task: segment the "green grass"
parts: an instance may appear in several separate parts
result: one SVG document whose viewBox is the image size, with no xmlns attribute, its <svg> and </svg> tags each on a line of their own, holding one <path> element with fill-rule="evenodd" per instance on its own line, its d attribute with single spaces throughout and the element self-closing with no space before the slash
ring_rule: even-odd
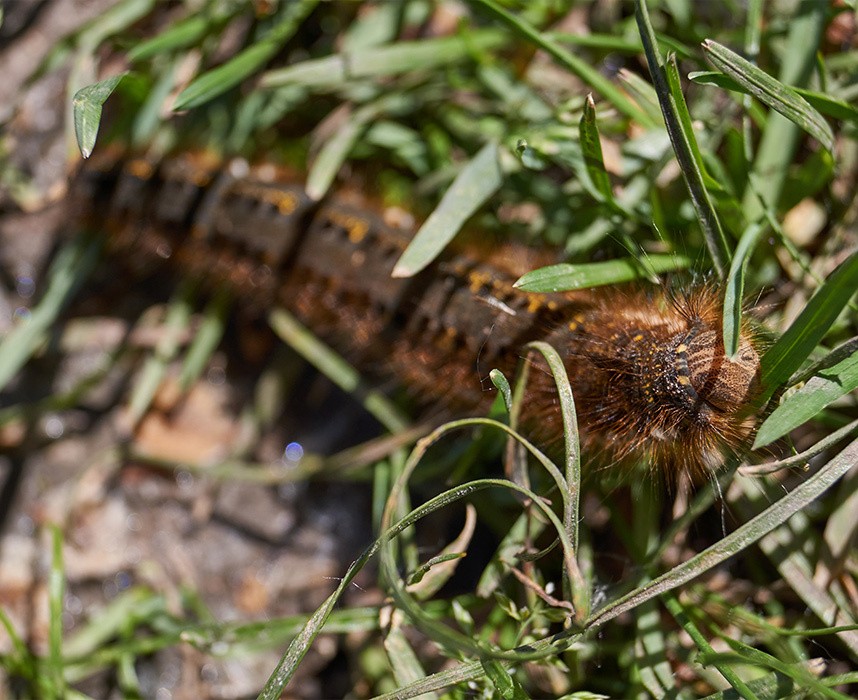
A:
<svg viewBox="0 0 858 700">
<path fill-rule="evenodd" d="M 139 692 L 134 659 L 180 643 L 237 656 L 267 645 L 284 651 L 258 697 L 278 699 L 319 635 L 361 632 L 364 640 L 350 659 L 352 677 L 369 697 L 427 697 L 712 698 L 849 697 L 858 683 L 858 629 L 851 592 L 856 582 L 854 507 L 858 454 L 855 292 L 858 286 L 853 189 L 856 171 L 855 50 L 826 44 L 824 29 L 835 19 L 829 2 L 802 3 L 802 16 L 779 15 L 761 2 L 711 8 L 707 18 L 691 0 L 623 3 L 609 20 L 585 3 L 580 18 L 592 25 L 589 37 L 555 32 L 570 3 L 479 0 L 464 3 L 465 17 L 443 35 L 416 38 L 432 12 L 430 2 L 280 3 L 255 16 L 244 3 L 186 3 L 155 36 L 136 22 L 165 14 L 159 6 L 127 0 L 56 48 L 42 70 L 69 63 L 77 141 L 84 154 L 109 142 L 147 146 L 154 153 L 186 148 L 270 158 L 302 169 L 311 196 L 322 199 L 345 170 L 370 174 L 375 198 L 410 206 L 425 223 L 395 270 L 411 276 L 429 264 L 462 228 L 564 249 L 566 263 L 527 274 L 518 286 L 540 291 L 611 285 L 682 269 L 676 280 L 711 278 L 725 289 L 724 345 L 735 351 L 748 300 L 773 300 L 752 313 L 771 340 L 763 358 L 764 401 L 755 450 L 794 431 L 803 453 L 783 460 L 761 448 L 690 496 L 590 472 L 578 448 L 574 399 L 556 352 L 538 343 L 558 386 L 565 428 L 559 466 L 518 432 L 526 367 L 493 417 L 419 427 L 284 310 L 272 310 L 268 321 L 282 340 L 345 390 L 354 392 L 391 435 L 342 454 L 308 459 L 305 471 L 287 476 L 252 463 L 241 449 L 208 475 L 221 480 L 356 479 L 372 484 L 376 539 L 344 574 L 321 607 L 287 619 L 229 624 L 205 618 L 191 593 L 179 611 L 160 592 L 135 585 L 70 636 L 62 637 L 62 562 L 57 531 L 51 573 L 51 637 L 46 657 L 30 651 L 3 615 L 14 649 L 0 659 L 5 670 L 41 697 L 73 697 L 75 682 L 108 668 L 129 697 Z M 222 336 L 229 301 L 218 297 L 202 312 L 201 335 L 187 350 L 179 342 L 197 308 L 189 286 L 182 286 L 166 314 L 167 334 L 138 368 L 128 402 L 132 423 L 145 414 L 168 362 L 183 361 L 183 388 L 199 377 Z M 0 376 L 4 384 L 45 347 L 46 335 L 92 267 L 87 243 L 71 243 L 56 257 L 40 306 L 0 344 Z M 460 513 L 462 501 L 476 506 L 454 542 L 424 553 L 413 533 L 423 519 L 445 509 Z M 490 533 L 497 549 L 476 579 L 471 591 L 443 593 L 475 541 L 472 517 Z M 821 204 L 828 220 L 810 242 L 795 243 L 783 226 L 787 213 L 805 199 Z M 387 598 L 378 606 L 350 607 L 344 595 L 367 566 Z M 127 58 L 131 68 L 122 78 L 82 76 L 97 50 Z M 0 422 L 41 414 L 68 401 L 64 397 L 5 409 Z M 257 435 L 271 419 L 271 399 L 247 410 Z M 219 53 L 220 39 L 231 30 L 242 38 L 231 57 Z M 529 217 L 498 217 L 501 207 L 533 209 Z M 812 473 L 789 471 L 814 457 Z M 505 443 L 505 479 L 495 456 Z M 104 102 L 113 107 L 110 120 L 100 124 Z M 195 71 L 180 84 L 181 65 Z M 165 470 L 196 467 L 158 462 Z"/>
</svg>

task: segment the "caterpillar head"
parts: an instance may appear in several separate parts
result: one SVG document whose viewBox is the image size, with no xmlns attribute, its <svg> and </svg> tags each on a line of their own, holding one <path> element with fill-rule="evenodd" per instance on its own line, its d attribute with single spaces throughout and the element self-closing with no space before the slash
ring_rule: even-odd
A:
<svg viewBox="0 0 858 700">
<path fill-rule="evenodd" d="M 734 359 L 726 355 L 721 335 L 718 331 L 695 325 L 688 333 L 680 336 L 673 350 L 676 380 L 683 390 L 685 402 L 706 409 L 727 414 L 735 414 L 747 405 L 758 391 L 760 366 L 759 355 L 748 337 L 741 337 L 738 351 Z"/>
</svg>

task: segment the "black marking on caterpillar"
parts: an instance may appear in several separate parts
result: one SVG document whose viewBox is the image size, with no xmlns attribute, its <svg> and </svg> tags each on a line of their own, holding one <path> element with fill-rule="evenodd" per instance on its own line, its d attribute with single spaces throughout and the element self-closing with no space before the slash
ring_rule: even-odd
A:
<svg viewBox="0 0 858 700">
<path fill-rule="evenodd" d="M 487 398 L 474 374 L 474 357 L 511 375 L 526 342 L 543 338 L 562 352 L 576 401 L 585 458 L 605 464 L 642 462 L 673 480 L 686 473 L 697 480 L 721 465 L 724 453 L 742 448 L 753 425 L 745 413 L 757 390 L 759 363 L 754 333 L 743 327 L 737 360 L 726 359 L 720 334 L 721 306 L 717 289 L 701 285 L 675 297 L 664 290 L 587 291 L 558 295 L 528 294 L 511 287 L 518 274 L 498 252 L 484 260 L 462 253 L 446 255 L 413 279 L 394 279 L 389 274 L 413 232 L 390 224 L 359 194 L 342 190 L 315 204 L 293 176 L 235 161 L 223 171 L 191 154 L 154 164 L 142 159 L 123 161 L 111 158 L 85 166 L 72 189 L 91 222 L 108 230 L 110 245 L 143 267 L 166 257 L 184 274 L 232 287 L 248 304 L 261 310 L 280 303 L 351 359 L 383 376 L 392 376 L 425 400 L 441 401 L 460 412 L 484 410 Z M 534 373 L 531 414 L 538 433 L 560 435 L 553 386 L 545 373 Z"/>
</svg>

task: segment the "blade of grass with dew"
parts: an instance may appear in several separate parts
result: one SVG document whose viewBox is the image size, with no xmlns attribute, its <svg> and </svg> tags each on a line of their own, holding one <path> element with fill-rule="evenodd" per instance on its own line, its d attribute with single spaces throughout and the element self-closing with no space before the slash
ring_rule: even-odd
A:
<svg viewBox="0 0 858 700">
<path fill-rule="evenodd" d="M 784 523 L 790 516 L 804 508 L 824 493 L 858 462 L 858 441 L 853 441 L 819 471 L 782 498 L 716 543 L 647 584 L 610 603 L 594 613 L 585 623 L 586 629 L 595 629 L 645 601 L 671 590 L 697 577 L 751 545 L 757 542 Z"/>
<path fill-rule="evenodd" d="M 819 551 L 823 545 L 816 526 L 812 523 L 806 513 L 800 509 L 782 520 L 780 524 L 758 541 L 759 547 L 777 569 L 785 583 L 824 624 L 846 628 L 854 625 L 856 621 L 848 606 L 839 605 L 835 598 L 835 588 L 840 588 L 836 582 L 816 581 L 814 577 L 814 563 L 809 560 L 809 552 Z M 740 481 L 742 499 L 735 499 L 731 506 L 745 516 L 755 508 L 760 507 L 775 493 L 773 488 L 765 490 L 755 480 L 744 479 Z M 855 440 L 821 470 L 804 483 L 809 483 L 832 464 L 839 461 L 842 455 L 851 455 L 853 468 L 858 461 L 858 440 Z M 858 633 L 851 631 L 838 632 L 838 638 L 854 654 L 858 654 Z M 795 546 L 800 540 L 807 548 Z"/>
<path fill-rule="evenodd" d="M 561 499 L 563 503 L 563 520 L 567 535 L 576 554 L 578 550 L 581 479 L 580 444 L 575 403 L 563 360 L 555 349 L 543 342 L 533 342 L 526 346 L 529 351 L 539 352 L 548 366 L 555 384 L 562 417 L 565 465 L 565 483 L 561 485 Z M 591 602 L 589 592 L 583 585 L 579 575 L 577 580 L 568 580 L 564 571 L 564 595 L 569 597 L 576 609 L 584 617 L 589 614 Z"/>
<path fill-rule="evenodd" d="M 4 337 L 0 346 L 0 389 L 4 388 L 12 378 L 34 354 L 56 321 L 62 310 L 95 267 L 100 251 L 100 241 L 80 236 L 75 240 L 64 246 L 56 256 L 47 275 L 48 285 L 43 297 L 29 315 Z"/>
<path fill-rule="evenodd" d="M 271 89 L 296 84 L 315 89 L 341 86 L 355 80 L 385 77 L 418 71 L 436 70 L 444 66 L 471 58 L 477 52 L 482 52 L 501 47 L 508 42 L 508 36 L 497 30 L 476 30 L 465 36 L 442 37 L 415 41 L 404 41 L 386 46 L 362 48 L 318 59 L 313 59 L 293 64 L 285 68 L 268 71 L 262 75 L 259 86 L 263 89 Z"/>
<path fill-rule="evenodd" d="M 89 158 L 94 148 L 100 124 L 103 105 L 128 72 L 128 71 L 82 88 L 76 92 L 73 98 L 73 120 L 76 138 L 79 149 L 84 158 Z"/>
<path fill-rule="evenodd" d="M 777 387 L 785 383 L 810 355 L 858 289 L 858 252 L 855 252 L 836 269 L 816 292 L 796 319 L 781 337 L 761 358 L 761 381 L 763 388 L 763 398 L 768 399 Z"/>
<path fill-rule="evenodd" d="M 748 260 L 766 227 L 763 223 L 755 222 L 748 226 L 741 236 L 736 248 L 725 283 L 725 289 L 723 315 L 723 341 L 725 352 L 728 358 L 734 358 L 738 352 L 741 327 L 741 318 L 744 290 L 745 274 Z"/>
<path fill-rule="evenodd" d="M 828 151 L 834 151 L 834 136 L 831 128 L 819 112 L 795 91 L 718 42 L 706 39 L 702 44 L 704 52 L 713 65 L 741 85 L 745 90 L 811 135 Z"/>
<path fill-rule="evenodd" d="M 858 387 L 858 352 L 850 357 L 810 378 L 805 385 L 785 399 L 767 418 L 759 430 L 754 441 L 753 450 L 766 446 L 812 418 L 829 404 Z"/>
<path fill-rule="evenodd" d="M 370 123 L 382 115 L 401 114 L 413 108 L 415 103 L 411 96 L 396 92 L 386 94 L 374 101 L 363 105 L 352 113 L 346 113 L 347 119 L 323 145 L 308 172 L 305 187 L 308 196 L 317 201 L 323 198 L 360 137 Z"/>
<path fill-rule="evenodd" d="M 414 525 L 419 519 L 443 507 L 456 498 L 445 492 L 444 498 L 437 497 L 408 513 L 394 525 L 382 529 L 382 534 L 350 565 L 334 591 L 313 614 L 292 641 L 258 696 L 258 700 L 278 700 L 312 643 L 321 632 L 340 598 L 369 560 L 383 545 Z M 417 454 L 421 444 L 423 451 L 444 432 L 445 426 L 422 440 L 412 454 Z M 472 488 L 453 489 L 454 494 L 461 490 L 462 495 L 471 494 Z M 409 459 L 410 469 L 407 464 L 404 472 L 412 470 L 417 461 Z M 388 498 L 387 505 L 397 500 Z M 501 429 L 510 430 L 505 426 L 500 425 Z M 483 423 L 495 423 L 483 419 Z M 425 683 L 425 679 L 417 683 Z M 386 510 L 387 515 L 392 511 Z"/>
<path fill-rule="evenodd" d="M 499 19 L 515 32 L 550 55 L 561 65 L 568 69 L 595 90 L 618 110 L 633 121 L 637 122 L 646 128 L 655 126 L 655 122 L 608 79 L 586 61 L 567 51 L 550 38 L 549 34 L 543 33 L 525 21 L 504 9 L 493 0 L 470 0 L 473 5 L 481 6 L 493 16 Z"/>
<path fill-rule="evenodd" d="M 496 143 L 490 141 L 462 169 L 438 205 L 418 231 L 394 266 L 392 277 L 400 278 L 413 276 L 429 265 L 452 239 L 466 221 L 499 189 L 503 179 L 499 159 L 499 149 Z"/>
<path fill-rule="evenodd" d="M 320 0 L 297 0 L 284 6 L 283 13 L 277 22 L 263 38 L 236 55 L 224 64 L 208 71 L 199 76 L 178 95 L 173 107 L 174 111 L 196 108 L 216 98 L 229 90 L 258 70 L 274 56 L 293 35 L 304 20 L 315 7 Z"/>
<path fill-rule="evenodd" d="M 653 274 L 689 268 L 692 261 L 688 257 L 670 254 L 652 254 L 641 260 L 634 258 L 624 258 L 605 262 L 576 264 L 564 263 L 544 267 L 527 273 L 514 283 L 514 287 L 527 292 L 551 293 L 619 284 L 649 277 Z"/>
<path fill-rule="evenodd" d="M 667 70 L 657 49 L 655 35 L 650 22 L 645 0 L 635 0 L 635 16 L 644 47 L 648 65 L 670 139 L 682 172 L 716 271 L 722 279 L 729 267 L 731 257 L 728 245 L 718 217 L 705 186 L 703 175 L 694 154 L 699 152 L 693 130 L 686 132 L 678 105 L 683 104 L 682 109 L 687 112 L 683 95 L 677 84 L 672 87 L 666 76 Z"/>
</svg>

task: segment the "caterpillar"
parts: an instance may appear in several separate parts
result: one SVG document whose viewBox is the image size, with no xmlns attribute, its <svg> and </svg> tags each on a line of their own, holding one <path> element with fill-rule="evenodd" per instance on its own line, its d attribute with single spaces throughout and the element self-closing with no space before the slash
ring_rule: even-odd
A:
<svg viewBox="0 0 858 700">
<path fill-rule="evenodd" d="M 742 327 L 737 358 L 726 358 L 720 330 L 721 305 L 716 287 L 704 284 L 679 293 L 656 289 L 587 290 L 563 294 L 527 294 L 512 287 L 517 276 L 505 248 L 478 259 L 465 250 L 447 254 L 412 279 L 394 279 L 389 272 L 413 235 L 409 218 L 379 212 L 361 194 L 344 188 L 314 203 L 295 177 L 269 166 L 250 166 L 240 159 L 218 169 L 196 154 L 161 160 L 105 158 L 85 165 L 76 179 L 72 190 L 85 220 L 106 231 L 110 246 L 139 267 L 165 258 L 185 274 L 228 286 L 250 306 L 261 310 L 280 303 L 354 362 L 382 377 L 392 377 L 415 394 L 463 413 L 485 410 L 492 395 L 482 391 L 477 364 L 512 374 L 530 340 L 545 339 L 561 352 L 576 402 L 583 455 L 596 465 L 641 464 L 672 481 L 685 474 L 698 481 L 718 468 L 725 454 L 742 449 L 754 425 L 746 410 L 758 390 L 759 366 L 758 343 L 750 326 Z M 535 372 L 531 383 L 535 431 L 550 440 L 559 430 L 553 383 L 545 373 Z"/>
</svg>

